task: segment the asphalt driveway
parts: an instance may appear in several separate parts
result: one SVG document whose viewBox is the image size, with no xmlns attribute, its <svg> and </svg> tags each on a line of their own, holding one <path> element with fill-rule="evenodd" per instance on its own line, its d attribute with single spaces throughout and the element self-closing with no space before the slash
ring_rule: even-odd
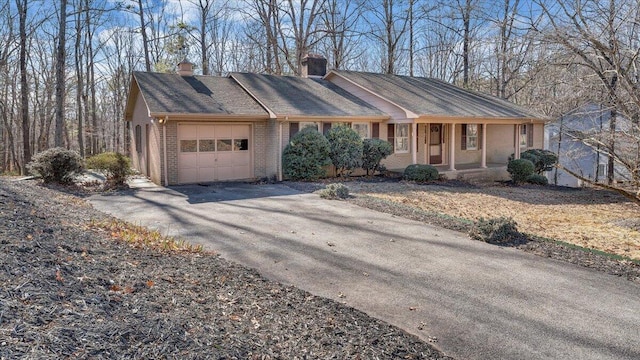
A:
<svg viewBox="0 0 640 360">
<path fill-rule="evenodd" d="M 470 240 L 463 234 L 355 206 L 342 201 L 324 200 L 313 194 L 300 193 L 282 185 L 216 184 L 209 186 L 192 185 L 164 188 L 141 180 L 126 194 L 93 196 L 90 200 L 95 208 L 136 224 L 148 226 L 216 251 L 226 258 L 256 269 L 264 276 L 352 306 L 430 341 L 448 355 L 461 359 L 640 359 L 640 286 L 624 279 L 562 262 L 542 258 L 513 249 L 498 247 Z"/>
</svg>

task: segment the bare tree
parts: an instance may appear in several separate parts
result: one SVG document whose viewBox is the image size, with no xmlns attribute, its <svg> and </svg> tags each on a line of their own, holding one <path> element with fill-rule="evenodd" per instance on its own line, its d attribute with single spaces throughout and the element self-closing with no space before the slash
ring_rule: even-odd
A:
<svg viewBox="0 0 640 360">
<path fill-rule="evenodd" d="M 587 75 L 597 79 L 603 96 L 600 100 L 610 109 L 609 124 L 606 133 L 592 134 L 583 139 L 584 143 L 608 157 L 608 186 L 624 193 L 630 192 L 613 184 L 615 165 L 623 166 L 631 176 L 634 191 L 640 190 L 640 167 L 637 154 L 640 150 L 640 130 L 637 125 L 640 118 L 640 99 L 638 70 L 640 50 L 638 39 L 640 32 L 640 9 L 634 0 L 613 0 L 605 3 L 594 0 L 585 1 L 561 2 L 551 5 L 541 1 L 538 4 L 546 16 L 551 28 L 549 31 L 540 31 L 545 35 L 547 40 L 559 44 L 570 55 L 574 64 L 587 70 Z M 621 130 L 617 125 L 617 115 L 622 115 L 631 121 L 631 128 Z"/>
<path fill-rule="evenodd" d="M 384 52 L 382 62 L 382 71 L 387 74 L 395 74 L 397 70 L 397 65 L 404 43 L 409 23 L 408 9 L 407 7 L 408 3 L 404 0 L 382 0 L 381 7 L 376 4 L 370 3 L 367 8 L 369 16 L 365 16 L 371 29 L 370 35 L 381 45 Z"/>
<path fill-rule="evenodd" d="M 322 13 L 322 22 L 324 31 L 326 34 L 322 42 L 324 51 L 328 58 L 330 67 L 334 69 L 342 69 L 350 59 L 362 53 L 357 47 L 357 42 L 362 36 L 358 29 L 362 21 L 362 7 L 354 0 L 327 0 L 325 3 L 325 9 Z"/>
</svg>

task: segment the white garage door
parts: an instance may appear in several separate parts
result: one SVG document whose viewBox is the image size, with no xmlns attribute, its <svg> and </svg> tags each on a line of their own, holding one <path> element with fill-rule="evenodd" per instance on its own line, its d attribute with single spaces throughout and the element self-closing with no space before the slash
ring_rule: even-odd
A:
<svg viewBox="0 0 640 360">
<path fill-rule="evenodd" d="M 246 179 L 251 177 L 251 155 L 250 151 L 251 141 L 250 125 L 204 125 L 178 124 L 178 179 L 180 183 L 190 183 L 227 180 Z"/>
</svg>

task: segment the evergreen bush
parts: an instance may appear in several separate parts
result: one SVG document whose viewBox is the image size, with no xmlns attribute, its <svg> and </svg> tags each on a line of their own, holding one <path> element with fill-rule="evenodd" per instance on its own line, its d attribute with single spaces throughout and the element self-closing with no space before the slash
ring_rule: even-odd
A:
<svg viewBox="0 0 640 360">
<path fill-rule="evenodd" d="M 439 174 L 438 170 L 434 167 L 430 165 L 413 164 L 406 167 L 404 171 L 403 178 L 410 181 L 423 182 L 435 181 L 439 179 Z"/>
<path fill-rule="evenodd" d="M 527 184 L 528 183 L 545 186 L 548 185 L 548 180 L 546 176 L 539 174 L 531 174 L 526 180 Z"/>
<path fill-rule="evenodd" d="M 314 128 L 310 127 L 306 127 L 295 134 L 283 151 L 282 160 L 284 177 L 294 180 L 314 180 L 326 175 L 326 171 L 324 167 L 330 164 L 329 154 L 330 148 L 328 140 Z"/>
<path fill-rule="evenodd" d="M 125 184 L 127 176 L 131 174 L 131 170 L 130 159 L 122 154 L 114 152 L 108 152 L 100 154 L 91 157 L 86 160 L 86 167 L 98 171 L 104 174 L 111 185 L 116 186 L 121 186 Z"/>
<path fill-rule="evenodd" d="M 526 182 L 529 177 L 534 173 L 535 168 L 534 164 L 530 161 L 525 159 L 517 159 L 509 161 L 507 168 L 507 172 L 508 171 L 512 180 L 516 184 L 520 184 Z"/>
<path fill-rule="evenodd" d="M 349 127 L 344 125 L 340 125 L 331 128 L 327 133 L 326 137 L 330 145 L 330 151 L 329 156 L 333 165 L 334 165 L 339 176 L 350 175 L 353 170 L 360 167 L 362 163 L 363 147 L 363 142 L 360 136 L 356 131 Z"/>
<path fill-rule="evenodd" d="M 41 176 L 45 183 L 54 183 L 65 184 L 72 183 L 75 177 L 83 171 L 84 167 L 83 161 L 81 157 L 77 152 L 59 147 L 55 147 L 42 152 L 35 155 L 32 160 L 27 166 L 28 170 Z"/>
<path fill-rule="evenodd" d="M 393 152 L 393 147 L 389 142 L 381 139 L 364 139 L 363 143 L 362 168 L 366 171 L 366 175 L 373 174 L 378 170 L 382 171 L 380 162 Z"/>
</svg>

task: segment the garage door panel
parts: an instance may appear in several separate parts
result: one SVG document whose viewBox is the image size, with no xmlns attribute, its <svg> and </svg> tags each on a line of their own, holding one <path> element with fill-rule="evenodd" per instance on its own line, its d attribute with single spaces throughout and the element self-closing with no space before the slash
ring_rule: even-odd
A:
<svg viewBox="0 0 640 360">
<path fill-rule="evenodd" d="M 180 183 L 189 183 L 226 180 L 246 179 L 252 176 L 252 156 L 249 150 L 251 145 L 251 125 L 228 125 L 223 124 L 207 125 L 197 125 L 180 125 L 178 130 L 179 142 L 178 170 Z"/>
<path fill-rule="evenodd" d="M 180 125 L 178 129 L 180 139 L 183 139 L 187 138 L 196 139 L 198 131 L 198 130 L 197 126 L 187 125 Z"/>
<path fill-rule="evenodd" d="M 232 132 L 233 138 L 237 139 L 244 138 L 248 139 L 250 136 L 250 126 L 248 125 L 241 125 L 239 126 L 235 126 L 232 128 Z"/>
</svg>

